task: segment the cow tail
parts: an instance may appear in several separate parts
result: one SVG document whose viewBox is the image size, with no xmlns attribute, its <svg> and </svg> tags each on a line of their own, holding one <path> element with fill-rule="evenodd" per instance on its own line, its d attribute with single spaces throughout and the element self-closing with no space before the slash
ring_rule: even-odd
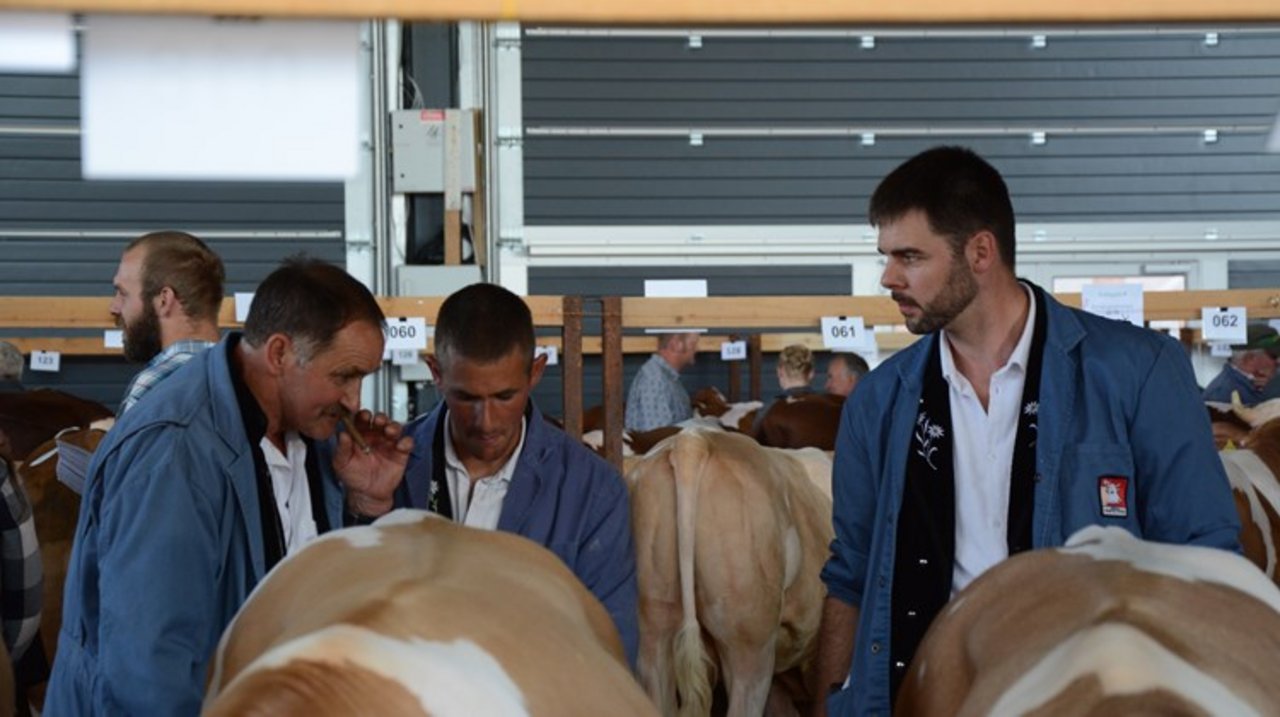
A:
<svg viewBox="0 0 1280 717">
<path fill-rule="evenodd" d="M 675 482 L 676 496 L 678 565 L 679 569 L 682 607 L 682 623 L 676 637 L 674 656 L 676 685 L 680 699 L 679 714 L 683 717 L 690 715 L 707 715 L 710 709 L 711 695 L 711 678 L 714 665 L 704 646 L 696 611 L 694 577 L 695 542 L 698 492 L 709 456 L 708 443 L 698 431 L 685 431 L 679 435 L 670 455 Z"/>
</svg>

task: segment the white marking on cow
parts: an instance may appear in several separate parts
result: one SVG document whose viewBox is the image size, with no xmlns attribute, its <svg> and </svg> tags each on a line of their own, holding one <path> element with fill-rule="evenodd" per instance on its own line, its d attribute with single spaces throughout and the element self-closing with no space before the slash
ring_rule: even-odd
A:
<svg viewBox="0 0 1280 717">
<path fill-rule="evenodd" d="M 1076 532 L 1059 551 L 1072 554 L 1086 555 L 1098 560 L 1112 560 L 1128 562 L 1136 569 L 1193 582 L 1203 580 L 1227 586 L 1245 593 L 1280 611 L 1280 590 L 1255 566 L 1241 555 L 1214 548 L 1186 545 L 1177 546 L 1139 540 L 1121 528 L 1090 525 Z"/>
<path fill-rule="evenodd" d="M 356 665 L 396 682 L 417 697 L 425 712 L 436 717 L 467 717 L 471 715 L 529 715 L 523 693 L 497 660 L 476 643 L 462 638 L 451 642 L 429 641 L 416 638 L 401 640 L 353 625 L 334 625 L 277 646 L 257 658 L 228 685 L 226 692 L 255 671 L 284 667 L 294 660 L 339 665 Z"/>
<path fill-rule="evenodd" d="M 603 430 L 598 429 L 583 434 L 582 438 L 582 442 L 598 453 L 603 452 L 604 444 Z M 634 457 L 636 454 L 632 447 L 628 433 L 624 431 L 623 438 L 623 457 Z"/>
<path fill-rule="evenodd" d="M 442 516 L 429 511 L 409 508 L 400 508 L 392 511 L 378 518 L 372 525 L 382 528 L 399 525 L 414 525 L 425 521 L 438 519 L 443 520 Z"/>
<path fill-rule="evenodd" d="M 741 419 L 752 411 L 760 409 L 764 404 L 759 401 L 748 401 L 734 404 L 723 414 L 719 418 L 720 424 L 730 429 L 738 430 Z"/>
<path fill-rule="evenodd" d="M 694 429 L 701 429 L 719 431 L 724 431 L 725 427 L 717 417 L 696 414 L 693 418 L 687 419 L 675 425 L 683 430 Z"/>
<path fill-rule="evenodd" d="M 1025 714 L 1040 707 L 1057 696 L 1075 680 L 1092 675 L 1099 680 L 1104 695 L 1131 695 L 1153 690 L 1163 690 L 1174 693 L 1211 714 L 1230 714 L 1242 717 L 1260 714 L 1255 708 L 1239 698 L 1226 686 L 1139 630 L 1127 624 L 1109 623 L 1090 627 L 1071 636 L 1045 655 L 1004 692 L 988 714 L 995 716 Z"/>
<path fill-rule="evenodd" d="M 101 430 L 105 432 L 110 430 L 114 425 L 116 421 L 115 417 L 107 417 L 90 422 L 88 427 L 91 429 Z"/>
<path fill-rule="evenodd" d="M 803 559 L 803 548 L 798 530 L 795 525 L 789 525 L 783 537 L 784 557 L 784 589 L 791 587 L 798 575 Z"/>
<path fill-rule="evenodd" d="M 1251 522 L 1260 529 L 1266 555 L 1266 575 L 1275 575 L 1277 559 L 1276 548 L 1270 521 L 1261 503 L 1259 493 L 1275 510 L 1280 510 L 1280 484 L 1270 469 L 1252 450 L 1238 449 L 1219 453 L 1232 488 L 1245 495 L 1249 503 Z"/>
</svg>

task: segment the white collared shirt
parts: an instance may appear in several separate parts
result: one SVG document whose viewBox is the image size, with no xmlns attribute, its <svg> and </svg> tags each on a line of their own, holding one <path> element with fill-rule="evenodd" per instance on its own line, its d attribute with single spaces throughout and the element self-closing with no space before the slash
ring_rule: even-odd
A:
<svg viewBox="0 0 1280 717">
<path fill-rule="evenodd" d="M 454 449 L 451 438 L 451 431 L 447 416 L 441 417 L 445 421 L 444 436 L 446 481 L 450 492 L 450 498 L 455 522 L 471 527 L 493 530 L 497 528 L 504 500 L 524 445 L 527 426 L 523 417 L 519 444 L 507 461 L 494 475 L 479 477 L 474 482 Z"/>
<path fill-rule="evenodd" d="M 949 385 L 955 488 L 955 554 L 952 595 L 962 589 L 983 572 L 1008 556 L 1007 530 L 1012 462 L 1035 320 L 1036 306 L 1034 293 L 1024 285 L 1030 301 L 1029 312 L 1020 338 L 1007 362 L 991 376 L 987 411 L 983 407 L 971 383 L 956 367 L 948 337 L 944 329 L 940 337 L 943 349 L 940 356 L 942 373 Z"/>
<path fill-rule="evenodd" d="M 306 470 L 307 446 L 296 432 L 286 432 L 285 437 L 286 456 L 265 435 L 260 443 L 271 479 L 277 509 L 284 534 L 286 554 L 292 554 L 318 535 L 313 515 L 310 490 Z"/>
</svg>

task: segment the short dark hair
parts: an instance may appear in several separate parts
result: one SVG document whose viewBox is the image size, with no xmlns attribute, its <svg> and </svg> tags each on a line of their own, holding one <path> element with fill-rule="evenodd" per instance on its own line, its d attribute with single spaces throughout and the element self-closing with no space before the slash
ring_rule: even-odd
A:
<svg viewBox="0 0 1280 717">
<path fill-rule="evenodd" d="M 309 360 L 329 347 L 337 333 L 349 324 L 359 321 L 367 322 L 382 331 L 385 327 L 384 313 L 369 289 L 341 268 L 318 259 L 296 256 L 287 259 L 258 286 L 244 324 L 244 340 L 252 346 L 261 347 L 271 335 L 279 333 L 291 337 L 302 360 Z"/>
<path fill-rule="evenodd" d="M 145 253 L 141 269 L 142 300 L 149 302 L 167 286 L 172 289 L 185 313 L 190 318 L 209 321 L 216 325 L 223 296 L 225 269 L 220 257 L 194 235 L 179 231 L 159 231 L 146 234 L 130 242 L 125 251 L 143 249 Z"/>
<path fill-rule="evenodd" d="M 522 298 L 509 290 L 496 284 L 476 283 L 457 291 L 445 299 L 438 312 L 434 337 L 434 351 L 438 361 L 445 365 L 455 358 L 463 358 L 481 363 L 491 363 L 505 358 L 516 350 L 526 358 L 528 368 L 533 367 L 535 336 L 531 310 Z"/>
<path fill-rule="evenodd" d="M 843 352 L 839 353 L 833 353 L 828 363 L 828 373 L 833 363 L 843 363 L 848 372 L 858 378 L 865 376 L 870 370 L 868 362 L 859 354 L 851 352 Z"/>
<path fill-rule="evenodd" d="M 971 150 L 963 147 L 944 146 L 930 149 L 909 159 L 883 179 L 872 196 L 869 206 L 869 221 L 874 226 L 898 220 L 912 210 L 922 210 L 934 232 L 949 237 L 954 252 L 960 253 L 968 239 L 979 231 L 988 230 L 995 236 L 1001 260 L 1013 271 L 1015 264 L 1016 245 L 1014 212 L 1006 184 L 997 170 Z"/>
</svg>

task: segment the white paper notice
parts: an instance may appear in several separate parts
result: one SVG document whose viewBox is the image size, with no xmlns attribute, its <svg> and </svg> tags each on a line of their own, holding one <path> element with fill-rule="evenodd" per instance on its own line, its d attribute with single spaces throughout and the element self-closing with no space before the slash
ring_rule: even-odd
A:
<svg viewBox="0 0 1280 717">
<path fill-rule="evenodd" d="M 551 366 L 558 364 L 558 350 L 556 346 L 545 345 L 535 346 L 535 357 L 542 355 L 547 355 L 547 361 L 546 365 Z"/>
<path fill-rule="evenodd" d="M 723 342 L 721 345 L 721 359 L 727 361 L 741 361 L 747 359 L 747 345 L 746 341 L 733 341 L 731 342 Z"/>
<path fill-rule="evenodd" d="M 123 331 L 116 329 L 104 330 L 104 347 L 111 349 L 123 349 Z"/>
<path fill-rule="evenodd" d="M 81 84 L 83 173 L 89 179 L 344 180 L 355 173 L 358 155 L 359 71 L 359 23 L 340 22 L 93 15 L 86 17 Z"/>
<path fill-rule="evenodd" d="M 1144 326 L 1144 312 L 1143 289 L 1141 284 L 1087 284 L 1082 287 L 1082 307 L 1085 311 L 1109 318 L 1126 321 L 1138 326 Z"/>
<path fill-rule="evenodd" d="M 60 353 L 55 351 L 32 351 L 30 357 L 30 368 L 32 371 L 53 372 L 60 372 Z"/>
<path fill-rule="evenodd" d="M 863 318 L 859 316 L 853 317 L 841 317 L 826 316 L 821 318 L 821 329 L 824 345 L 827 349 L 841 349 L 850 351 L 865 350 L 866 342 L 866 332 Z"/>
<path fill-rule="evenodd" d="M 239 323 L 244 323 L 247 318 L 254 296 L 254 292 L 234 292 L 235 312 L 235 320 Z"/>
<path fill-rule="evenodd" d="M 75 68 L 75 44 L 71 16 L 67 14 L 6 11 L 0 11 L 0 73 L 69 73 Z"/>
<path fill-rule="evenodd" d="M 1229 358 L 1233 352 L 1230 344 L 1226 343 L 1210 343 L 1210 355 L 1213 357 Z"/>
<path fill-rule="evenodd" d="M 1212 342 L 1222 342 L 1228 344 L 1242 344 L 1247 342 L 1247 310 L 1243 307 L 1202 307 L 1202 333 L 1204 340 Z"/>
<path fill-rule="evenodd" d="M 707 297 L 707 279 L 690 279 L 688 280 L 644 280 L 644 296 L 650 298 L 674 298 Z"/>
<path fill-rule="evenodd" d="M 409 366 L 419 364 L 419 352 L 414 349 L 392 349 L 389 356 L 391 363 L 397 366 Z"/>
</svg>

